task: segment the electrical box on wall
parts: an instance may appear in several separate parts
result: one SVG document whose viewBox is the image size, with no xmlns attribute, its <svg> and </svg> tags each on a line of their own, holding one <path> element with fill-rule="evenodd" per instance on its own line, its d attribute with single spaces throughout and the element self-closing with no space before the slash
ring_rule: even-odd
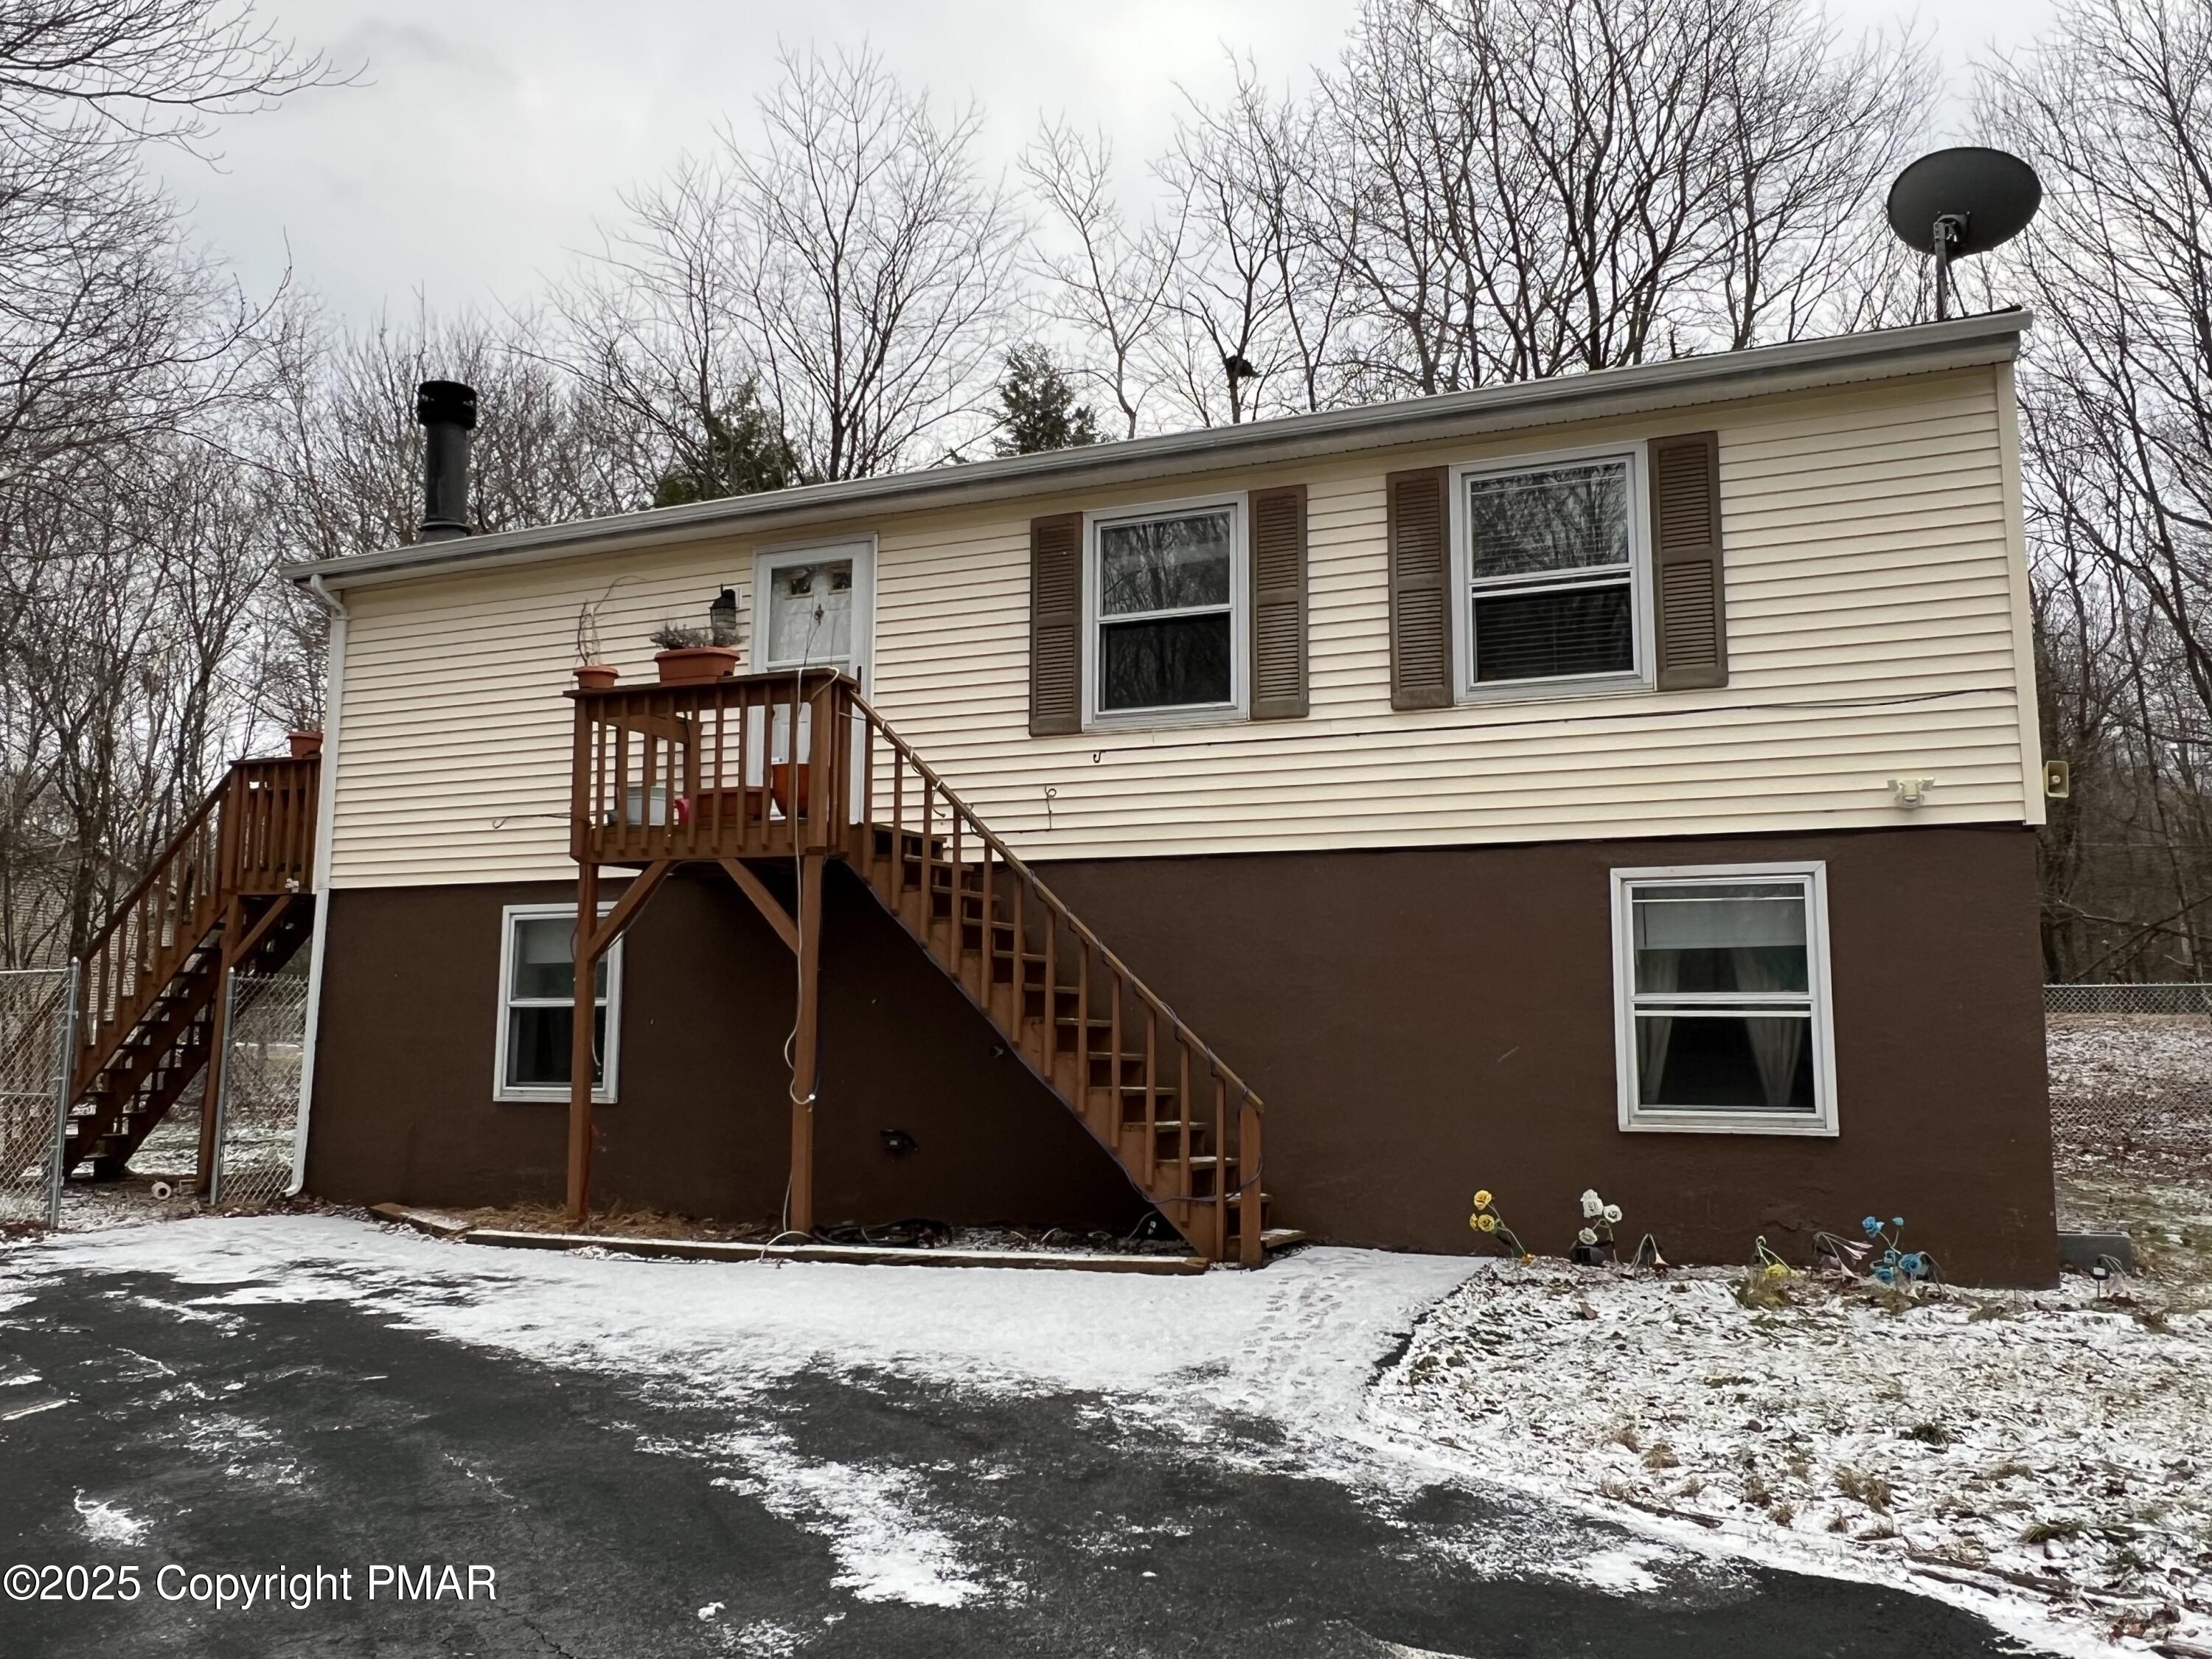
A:
<svg viewBox="0 0 2212 1659">
<path fill-rule="evenodd" d="M 2070 765 L 2063 760 L 2046 761 L 2044 766 L 2044 787 L 2046 797 L 2054 799 L 2065 799 L 2070 797 Z"/>
</svg>

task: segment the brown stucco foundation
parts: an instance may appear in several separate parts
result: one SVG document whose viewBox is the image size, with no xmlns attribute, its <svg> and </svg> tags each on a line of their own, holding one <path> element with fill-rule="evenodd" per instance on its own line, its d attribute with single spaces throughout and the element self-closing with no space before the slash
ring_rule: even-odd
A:
<svg viewBox="0 0 2212 1659">
<path fill-rule="evenodd" d="M 1519 847 L 1092 861 L 1041 866 L 1045 879 L 1267 1099 L 1273 1220 L 1328 1238 L 1395 1248 L 1468 1249 L 1468 1195 L 1486 1185 L 1532 1249 L 1564 1250 L 1577 1224 L 1575 1195 L 1595 1185 L 1680 1261 L 1745 1261 L 1755 1236 L 1802 1261 L 1815 1227 L 1849 1231 L 1864 1213 L 1899 1214 L 1955 1279 L 2046 1282 L 2057 1267 L 2031 836 L 2021 829 L 1964 828 Z M 834 871 L 825 934 L 825 1061 L 817 1150 L 821 1217 L 1128 1226 L 1142 1209 L 1116 1167 L 848 873 Z M 573 890 L 540 885 L 339 891 L 333 898 L 308 1173 L 311 1189 L 332 1198 L 474 1205 L 558 1194 L 562 1110 L 490 1101 L 500 906 L 567 897 Z M 1814 858 L 1827 861 L 1840 1133 L 1835 1139 L 1620 1132 L 1615 1118 L 1608 872 L 1616 866 Z M 726 881 L 678 879 L 654 899 L 628 942 L 619 1104 L 604 1109 L 596 1194 L 703 1214 L 763 1217 L 781 1208 L 787 1148 L 781 1051 L 793 994 L 790 956 Z M 904 1127 L 921 1150 L 893 1160 L 879 1137 Z"/>
</svg>

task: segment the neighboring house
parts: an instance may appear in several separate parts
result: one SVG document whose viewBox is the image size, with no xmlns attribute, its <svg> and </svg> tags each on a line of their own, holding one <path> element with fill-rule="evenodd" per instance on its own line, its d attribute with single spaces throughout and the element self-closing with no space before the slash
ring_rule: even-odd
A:
<svg viewBox="0 0 2212 1659">
<path fill-rule="evenodd" d="M 1202 1248 L 1237 1254 L 1255 1188 L 1272 1227 L 1393 1249 L 1469 1249 L 1468 1194 L 1487 1186 L 1534 1249 L 1564 1249 L 1592 1185 L 1679 1260 L 1745 1261 L 1755 1237 L 1804 1260 L 1814 1231 L 1902 1213 L 1954 1277 L 2034 1282 L 2056 1271 L 2032 830 L 2043 817 L 2012 366 L 2024 313 L 2006 313 L 409 547 L 295 568 L 343 610 L 332 654 L 307 1186 L 332 1199 L 471 1205 L 560 1197 L 590 1132 L 592 1198 L 725 1217 L 1024 1223 L 1128 1228 L 1150 1197 Z M 599 970 L 592 1121 L 568 1114 L 578 852 L 591 859 L 604 913 L 628 867 L 666 876 Z M 726 589 L 741 618 L 741 678 L 652 701 L 653 627 L 703 621 Z M 814 924 L 821 982 L 811 1166 L 793 1164 L 796 1004 Z M 623 675 L 615 690 L 565 696 L 585 612 Z M 785 765 L 795 706 L 811 799 Z M 954 826 L 921 768 L 973 810 Z"/>
</svg>

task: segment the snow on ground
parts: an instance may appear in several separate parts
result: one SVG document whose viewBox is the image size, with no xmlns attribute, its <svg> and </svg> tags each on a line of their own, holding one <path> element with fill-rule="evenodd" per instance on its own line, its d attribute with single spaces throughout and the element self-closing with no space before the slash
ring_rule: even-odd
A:
<svg viewBox="0 0 2212 1659">
<path fill-rule="evenodd" d="M 2098 1629 L 2212 1644 L 2212 1318 L 2100 1301 L 2088 1285 L 2033 1295 L 1929 1292 L 1901 1307 L 1859 1288 L 1842 1291 L 1795 1279 L 1793 1301 L 1768 1310 L 1742 1306 L 1735 1291 L 1743 1274 L 1711 1270 L 1661 1276 L 1500 1261 L 1471 1278 L 1431 1313 L 1370 1404 L 1374 1420 L 1412 1438 L 1448 1445 L 1477 1468 L 1536 1492 L 1606 1500 L 1697 1524 L 1781 1560 L 1854 1557 L 1881 1570 L 1948 1575 L 2033 1595 L 2059 1613 Z"/>
<path fill-rule="evenodd" d="M 2160 1632 L 2212 1647 L 2212 1329 L 2199 1311 L 2147 1322 L 2075 1292 L 1936 1300 L 1899 1312 L 1825 1292 L 1776 1310 L 1741 1307 L 1723 1272 L 1637 1277 L 1597 1270 L 1310 1248 L 1251 1274 L 1223 1269 L 1193 1278 L 789 1263 L 696 1264 L 448 1244 L 337 1216 L 295 1214 L 63 1237 L 0 1252 L 0 1302 L 61 1270 L 146 1271 L 172 1281 L 176 1316 L 234 1322 L 260 1301 L 344 1299 L 405 1328 L 537 1360 L 640 1377 L 683 1400 L 738 1407 L 805 1371 L 896 1376 L 962 1391 L 1092 1395 L 1103 1435 L 1121 1424 L 1179 1437 L 1195 1455 L 1329 1477 L 1386 1504 L 1444 1476 L 1494 1482 L 1627 1524 L 1644 1540 L 1592 1553 L 1579 1526 L 1504 1528 L 1453 1544 L 1472 1571 L 1552 1575 L 1627 1595 L 1650 1589 L 1687 1559 L 1745 1559 L 1903 1585 L 1955 1601 L 2042 1646 L 2101 1652 L 2114 1623 L 2169 1603 L 2183 1613 Z M 773 1412 L 731 1411 L 731 1431 L 647 1449 L 685 1458 L 825 1536 L 854 1593 L 954 1607 L 998 1593 L 896 1466 L 811 1460 L 773 1429 Z M 284 1465 L 231 1397 L 204 1426 L 243 1462 Z M 1256 1419 L 1274 1434 L 1230 1433 Z"/>
</svg>

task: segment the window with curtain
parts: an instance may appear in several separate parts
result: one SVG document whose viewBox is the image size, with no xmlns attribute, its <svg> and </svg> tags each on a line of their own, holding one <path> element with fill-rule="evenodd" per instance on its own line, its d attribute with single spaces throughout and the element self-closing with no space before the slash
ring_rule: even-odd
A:
<svg viewBox="0 0 2212 1659">
<path fill-rule="evenodd" d="M 496 1097 L 506 1100 L 568 1100 L 569 1088 L 571 1036 L 574 1027 L 574 933 L 575 912 L 572 906 L 508 907 L 504 912 Z M 622 942 L 618 939 L 598 963 L 594 981 L 594 1098 L 612 1101 Z"/>
<path fill-rule="evenodd" d="M 1469 634 L 1468 674 L 1474 686 L 1634 674 L 1637 669 L 1632 457 L 1620 456 L 1504 472 L 1474 471 L 1462 480 Z"/>
<path fill-rule="evenodd" d="M 1624 1078 L 1623 1127 L 1825 1128 L 1832 1127 L 1821 876 L 1817 867 L 1616 874 Z"/>
<path fill-rule="evenodd" d="M 1226 504 L 1105 520 L 1094 528 L 1097 662 L 1096 713 L 1105 717 L 1230 707 L 1236 704 L 1237 512 Z"/>
</svg>

